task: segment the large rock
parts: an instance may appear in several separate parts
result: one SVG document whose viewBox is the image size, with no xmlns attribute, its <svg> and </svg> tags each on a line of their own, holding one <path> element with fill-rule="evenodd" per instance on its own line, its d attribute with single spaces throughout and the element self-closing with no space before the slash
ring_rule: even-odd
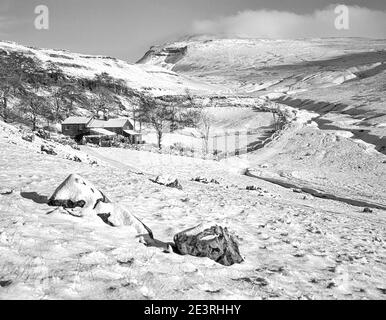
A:
<svg viewBox="0 0 386 320">
<path fill-rule="evenodd" d="M 181 232 L 174 236 L 174 242 L 179 253 L 183 254 L 187 254 L 200 257 L 207 257 L 223 265 L 228 266 L 232 265 L 235 263 L 241 263 L 243 259 L 240 254 L 237 242 L 234 239 L 232 235 L 230 235 L 227 229 L 217 225 L 206 229 L 202 224 Z"/>
<path fill-rule="evenodd" d="M 81 207 L 85 209 L 93 209 L 99 201 L 105 202 L 109 202 L 109 201 L 102 192 L 91 183 L 77 174 L 72 174 L 63 181 L 55 191 L 48 201 L 48 205 L 53 206 L 60 206 L 66 208 L 70 208 Z"/>
</svg>

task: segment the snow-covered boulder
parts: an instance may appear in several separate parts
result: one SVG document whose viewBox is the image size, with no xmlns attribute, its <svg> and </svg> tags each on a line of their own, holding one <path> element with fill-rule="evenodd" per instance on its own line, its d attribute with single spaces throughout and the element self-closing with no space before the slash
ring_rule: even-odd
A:
<svg viewBox="0 0 386 320">
<path fill-rule="evenodd" d="M 117 226 L 115 227 L 124 226 L 129 226 L 134 227 L 137 232 L 140 235 L 148 234 L 153 239 L 153 235 L 151 230 L 127 209 L 118 204 L 114 203 L 106 203 L 99 201 L 94 209 L 96 214 L 106 223 L 112 226 Z"/>
<path fill-rule="evenodd" d="M 76 174 L 72 174 L 65 179 L 65 180 L 56 190 L 49 200 L 47 205 L 62 207 L 68 209 L 81 208 L 81 216 L 98 216 L 107 224 L 114 227 L 129 226 L 133 227 L 137 232 L 138 235 L 149 235 L 149 237 L 153 239 L 152 231 L 136 217 L 132 214 L 127 209 L 116 203 L 111 202 L 99 189 L 90 182 Z"/>
<path fill-rule="evenodd" d="M 174 236 L 174 242 L 179 253 L 183 254 L 187 254 L 200 257 L 207 257 L 223 265 L 228 266 L 232 265 L 235 263 L 241 263 L 243 259 L 240 254 L 237 242 L 234 239 L 232 235 L 230 235 L 227 229 L 217 225 L 209 228 L 206 228 L 201 224 L 197 226 L 181 232 Z"/>
</svg>

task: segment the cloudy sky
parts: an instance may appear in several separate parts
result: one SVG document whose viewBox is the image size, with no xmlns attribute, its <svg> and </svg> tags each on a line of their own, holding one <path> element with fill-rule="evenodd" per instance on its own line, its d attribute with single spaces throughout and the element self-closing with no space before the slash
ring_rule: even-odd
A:
<svg viewBox="0 0 386 320">
<path fill-rule="evenodd" d="M 386 38 L 386 0 L 344 0 L 339 3 L 349 6 L 350 30 L 337 30 L 334 26 L 336 1 L 328 0 L 177 0 L 0 0 L 0 38 L 38 47 L 61 48 L 84 53 L 114 56 L 134 62 L 141 57 L 151 45 L 160 44 L 188 34 L 205 33 L 251 37 L 286 38 L 348 36 L 356 36 L 378 38 Z M 43 4 L 49 8 L 49 30 L 38 30 L 34 27 L 35 7 Z"/>
</svg>

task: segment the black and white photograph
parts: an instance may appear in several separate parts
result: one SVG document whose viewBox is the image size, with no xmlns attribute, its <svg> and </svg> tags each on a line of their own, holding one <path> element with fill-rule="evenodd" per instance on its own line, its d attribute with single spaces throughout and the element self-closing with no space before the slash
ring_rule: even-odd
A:
<svg viewBox="0 0 386 320">
<path fill-rule="evenodd" d="M 0 0 L 0 300 L 110 300 L 145 302 L 139 311 L 146 318 L 204 315 L 230 319 L 244 311 L 242 301 L 281 300 L 386 300 L 386 1 L 382 0 L 287 0 Z M 185 306 L 162 305 L 162 301 L 184 301 Z"/>
</svg>

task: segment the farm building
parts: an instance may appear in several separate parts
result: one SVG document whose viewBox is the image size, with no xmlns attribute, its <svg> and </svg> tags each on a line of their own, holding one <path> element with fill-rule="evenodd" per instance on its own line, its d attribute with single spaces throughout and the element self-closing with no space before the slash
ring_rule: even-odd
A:
<svg viewBox="0 0 386 320">
<path fill-rule="evenodd" d="M 122 135 L 124 135 L 124 130 L 134 130 L 134 127 L 130 120 L 126 118 L 117 118 L 115 119 L 110 119 L 107 121 L 105 123 L 103 128 L 105 128 L 105 129 L 116 133 Z"/>
<path fill-rule="evenodd" d="M 83 134 L 86 134 L 88 131 L 87 125 L 92 121 L 92 117 L 70 117 L 66 119 L 65 119 L 62 124 L 62 133 L 65 135 L 72 137 L 76 137 Z"/>
<path fill-rule="evenodd" d="M 129 119 L 125 118 L 116 118 L 114 119 L 110 119 L 106 121 L 104 120 L 94 119 L 86 126 L 90 129 L 91 133 L 100 132 L 98 133 L 102 134 L 102 130 L 107 131 L 129 138 L 130 143 L 134 144 L 138 144 L 142 142 L 142 137 L 141 133 L 135 131 L 132 123 Z"/>
<path fill-rule="evenodd" d="M 72 137 L 79 137 L 80 135 L 98 137 L 102 138 L 103 137 L 109 138 L 120 135 L 129 139 L 130 143 L 135 144 L 142 143 L 142 137 L 141 133 L 135 131 L 132 122 L 127 118 L 118 118 L 106 120 L 78 117 L 71 117 L 62 122 L 62 130 L 63 134 L 68 135 Z"/>
</svg>

